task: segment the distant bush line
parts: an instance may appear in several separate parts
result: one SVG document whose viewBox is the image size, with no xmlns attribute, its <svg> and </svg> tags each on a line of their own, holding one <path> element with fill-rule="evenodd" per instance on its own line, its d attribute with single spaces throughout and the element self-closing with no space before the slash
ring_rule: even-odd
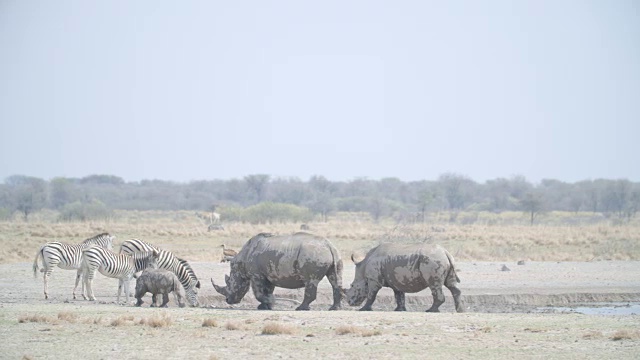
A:
<svg viewBox="0 0 640 360">
<path fill-rule="evenodd" d="M 110 217 L 113 210 L 178 210 L 215 211 L 224 208 L 225 219 L 252 222 L 264 222 L 325 220 L 333 212 L 366 212 L 375 220 L 392 217 L 397 220 L 415 222 L 424 220 L 428 213 L 436 211 L 450 211 L 455 222 L 455 213 L 463 211 L 485 211 L 489 212 L 522 211 L 533 224 L 541 213 L 552 211 L 585 212 L 597 213 L 627 222 L 635 216 L 640 206 L 640 184 L 626 179 L 598 179 L 568 183 L 548 178 L 535 185 L 521 176 L 493 179 L 480 184 L 463 175 L 446 172 L 436 180 L 402 181 L 394 177 L 377 180 L 358 178 L 349 181 L 331 181 L 322 176 L 312 176 L 307 182 L 296 178 L 279 178 L 264 174 L 248 175 L 241 179 L 192 181 L 187 183 L 157 180 L 146 180 L 129 183 L 114 175 L 93 175 L 81 178 L 58 177 L 48 180 L 22 175 L 9 176 L 0 186 L 0 219 L 7 219 L 19 213 L 27 220 L 32 213 L 42 209 L 51 209 L 59 212 L 61 221 L 81 221 Z"/>
</svg>

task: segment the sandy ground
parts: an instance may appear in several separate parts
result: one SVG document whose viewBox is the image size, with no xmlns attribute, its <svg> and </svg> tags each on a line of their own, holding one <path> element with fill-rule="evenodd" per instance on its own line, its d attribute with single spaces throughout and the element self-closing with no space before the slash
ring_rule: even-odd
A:
<svg viewBox="0 0 640 360">
<path fill-rule="evenodd" d="M 70 299 L 75 272 L 56 269 L 50 282 L 50 300 L 44 300 L 41 274 L 34 280 L 30 263 L 0 264 L 0 358 L 136 358 L 145 359 L 153 356 L 216 359 L 239 358 L 300 358 L 305 356 L 331 358 L 445 358 L 512 358 L 516 356 L 528 358 L 640 358 L 640 315 L 608 316 L 565 313 L 541 313 L 541 306 L 597 306 L 606 303 L 640 303 L 640 261 L 603 261 L 599 262 L 529 262 L 524 265 L 483 262 L 457 262 L 466 313 L 455 314 L 450 296 L 439 314 L 423 313 L 432 304 L 429 290 L 409 295 L 407 301 L 408 312 L 400 313 L 389 311 L 395 307 L 392 290 L 382 289 L 374 306 L 375 312 L 358 312 L 344 303 L 344 311 L 326 312 L 331 303 L 331 290 L 326 280 L 321 283 L 318 298 L 309 312 L 292 311 L 303 295 L 302 290 L 276 289 L 276 296 L 292 300 L 277 302 L 276 311 L 256 311 L 257 303 L 250 292 L 239 305 L 230 306 L 213 290 L 209 277 L 222 284 L 229 264 L 196 262 L 192 264 L 202 283 L 200 294 L 201 308 L 183 308 L 156 309 L 147 307 L 150 297 L 142 308 L 114 303 L 118 281 L 98 275 L 94 283 L 96 302 Z M 291 334 L 262 335 L 263 327 L 273 324 Z M 353 279 L 353 265 L 347 263 L 343 281 L 346 287 Z M 203 327 L 204 319 L 212 319 L 216 326 Z M 500 271 L 505 264 L 511 271 Z"/>
</svg>

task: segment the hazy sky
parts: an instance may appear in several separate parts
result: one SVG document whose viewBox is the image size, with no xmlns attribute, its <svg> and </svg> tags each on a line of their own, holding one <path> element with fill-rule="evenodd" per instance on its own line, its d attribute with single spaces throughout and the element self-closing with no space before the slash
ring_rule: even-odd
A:
<svg viewBox="0 0 640 360">
<path fill-rule="evenodd" d="M 640 182 L 640 1 L 510 1 L 50 1 L 0 0 L 0 180 L 15 173 L 49 179 L 56 176 L 81 177 L 92 174 L 118 175 L 129 181 L 156 179 L 180 181 L 241 178 L 252 173 L 306 179 L 319 174 L 331 180 L 396 177 L 406 181 L 437 178 L 441 173 L 454 172 L 480 181 L 519 174 L 534 182 L 547 177 L 571 182 L 591 178 L 625 178 Z"/>
</svg>

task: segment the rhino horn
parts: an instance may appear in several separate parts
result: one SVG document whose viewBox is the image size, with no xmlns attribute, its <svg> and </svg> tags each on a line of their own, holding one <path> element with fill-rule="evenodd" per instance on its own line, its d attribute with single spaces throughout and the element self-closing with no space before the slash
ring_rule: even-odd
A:
<svg viewBox="0 0 640 360">
<path fill-rule="evenodd" d="M 351 256 L 352 261 L 357 265 L 358 264 L 364 259 L 364 257 L 360 255 L 356 255 L 354 252 Z"/>
<path fill-rule="evenodd" d="M 219 286 L 215 284 L 214 280 L 211 277 L 211 282 L 215 290 L 219 293 L 225 296 L 227 295 L 226 286 L 224 287 Z"/>
</svg>

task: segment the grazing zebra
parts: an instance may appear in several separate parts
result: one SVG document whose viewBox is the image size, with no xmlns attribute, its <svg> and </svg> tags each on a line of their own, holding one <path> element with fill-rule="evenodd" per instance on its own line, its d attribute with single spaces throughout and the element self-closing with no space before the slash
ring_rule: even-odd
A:
<svg viewBox="0 0 640 360">
<path fill-rule="evenodd" d="M 45 299 L 48 299 L 48 280 L 56 266 L 68 270 L 77 270 L 75 285 L 73 292 L 73 299 L 76 299 L 76 290 L 80 279 L 82 275 L 81 266 L 82 249 L 83 250 L 91 246 L 99 246 L 111 250 L 113 247 L 113 240 L 116 237 L 107 233 L 103 233 L 85 240 L 79 244 L 71 245 L 59 242 L 49 242 L 42 246 L 37 253 L 33 265 L 34 277 L 37 277 L 38 265 L 38 260 L 41 256 L 43 266 L 40 270 L 43 274 Z M 83 294 L 84 292 L 84 282 L 83 284 Z"/>
<path fill-rule="evenodd" d="M 176 257 L 173 253 L 162 250 L 156 246 L 144 241 L 136 239 L 129 239 L 122 243 L 120 250 L 120 254 L 134 254 L 140 252 L 150 251 L 154 250 L 161 251 L 158 261 L 158 268 L 165 269 L 174 273 L 178 278 L 185 289 L 187 299 L 191 307 L 199 306 L 198 295 L 198 289 L 200 289 L 200 283 L 193 269 L 186 260 Z"/>
<path fill-rule="evenodd" d="M 117 254 L 109 250 L 99 247 L 93 246 L 82 251 L 82 270 L 84 274 L 84 284 L 87 291 L 87 296 L 83 295 L 84 299 L 95 300 L 92 288 L 92 283 L 96 270 L 108 277 L 119 279 L 117 299 L 118 304 L 123 285 L 127 303 L 128 303 L 130 290 L 129 281 L 134 277 L 135 273 L 142 271 L 148 267 L 157 268 L 157 260 L 162 253 L 155 250 L 148 252 L 142 252 L 131 255 L 123 254 Z"/>
</svg>

